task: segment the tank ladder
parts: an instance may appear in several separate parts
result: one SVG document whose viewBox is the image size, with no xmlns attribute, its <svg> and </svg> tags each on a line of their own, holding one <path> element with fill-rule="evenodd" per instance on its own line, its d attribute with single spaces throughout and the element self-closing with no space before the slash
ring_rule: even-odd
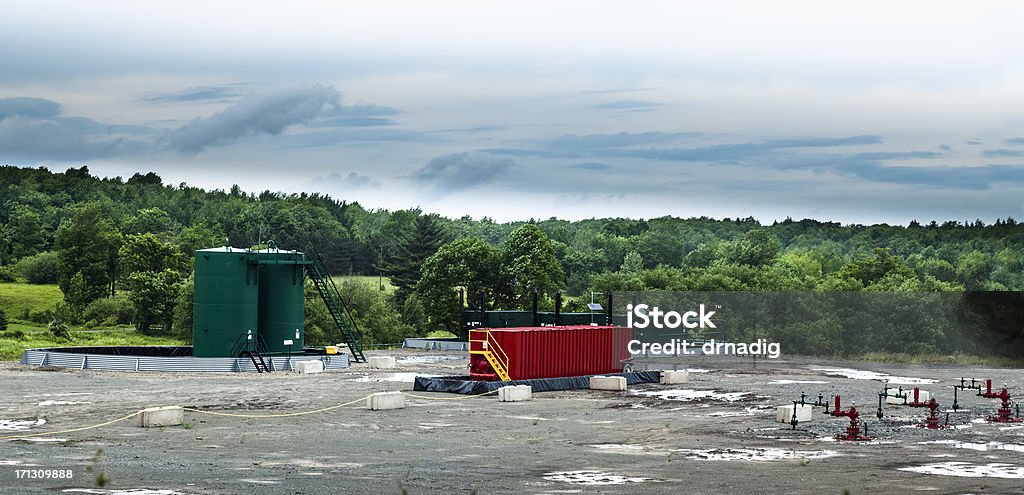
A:
<svg viewBox="0 0 1024 495">
<path fill-rule="evenodd" d="M 359 332 L 354 319 L 345 305 L 338 289 L 318 254 L 311 249 L 307 249 L 307 253 L 313 262 L 307 266 L 308 273 L 343 338 L 344 342 L 351 352 L 353 361 L 359 363 L 366 362 L 361 341 L 359 337 Z"/>
</svg>

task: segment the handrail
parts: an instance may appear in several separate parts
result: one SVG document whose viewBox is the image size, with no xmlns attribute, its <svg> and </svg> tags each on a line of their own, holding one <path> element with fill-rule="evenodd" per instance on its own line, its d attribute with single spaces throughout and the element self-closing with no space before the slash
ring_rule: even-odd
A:
<svg viewBox="0 0 1024 495">
<path fill-rule="evenodd" d="M 509 371 L 509 360 L 507 355 L 503 349 L 500 345 L 494 338 L 489 330 L 487 333 L 487 342 L 488 350 L 495 349 L 501 354 L 501 359 L 498 360 L 500 365 L 504 368 L 504 371 L 507 375 Z M 498 358 L 497 353 L 494 357 Z"/>
</svg>

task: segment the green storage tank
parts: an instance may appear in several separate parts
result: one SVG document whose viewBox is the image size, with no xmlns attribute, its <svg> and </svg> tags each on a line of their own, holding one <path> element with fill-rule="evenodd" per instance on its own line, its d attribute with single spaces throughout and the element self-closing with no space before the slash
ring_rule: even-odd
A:
<svg viewBox="0 0 1024 495">
<path fill-rule="evenodd" d="M 304 282 L 305 268 L 303 253 L 291 251 L 281 251 L 272 249 L 257 252 L 260 271 L 258 322 L 258 331 L 270 353 L 302 352 L 304 345 Z"/>
<path fill-rule="evenodd" d="M 250 331 L 253 335 L 253 346 L 257 335 L 259 265 L 252 263 L 252 255 L 244 249 L 222 247 L 195 251 L 195 264 L 193 332 L 193 355 L 199 357 L 233 357 L 232 350 Z"/>
</svg>

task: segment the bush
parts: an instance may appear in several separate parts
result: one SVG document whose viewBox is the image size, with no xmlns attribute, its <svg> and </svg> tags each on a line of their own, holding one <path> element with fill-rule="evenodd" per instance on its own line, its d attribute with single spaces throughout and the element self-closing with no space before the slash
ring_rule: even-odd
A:
<svg viewBox="0 0 1024 495">
<path fill-rule="evenodd" d="M 53 252 L 43 252 L 33 256 L 25 257 L 15 265 L 16 270 L 29 284 L 53 284 L 57 283 L 58 269 L 59 262 L 57 253 Z"/>
<path fill-rule="evenodd" d="M 91 323 L 87 326 L 106 325 L 126 325 L 131 323 L 134 310 L 131 304 L 128 300 L 119 298 L 101 298 L 92 302 L 82 311 L 81 320 Z"/>
<path fill-rule="evenodd" d="M 10 339 L 21 340 L 25 338 L 25 333 L 21 330 L 13 330 L 7 331 L 0 332 L 0 338 L 5 338 Z"/>
<path fill-rule="evenodd" d="M 8 266 L 0 266 L 0 283 L 10 283 L 18 281 L 16 275 L 15 277 L 15 272 L 12 267 Z"/>
<path fill-rule="evenodd" d="M 0 331 L 7 330 L 8 326 L 8 319 L 6 314 L 1 308 L 0 311 Z"/>
</svg>

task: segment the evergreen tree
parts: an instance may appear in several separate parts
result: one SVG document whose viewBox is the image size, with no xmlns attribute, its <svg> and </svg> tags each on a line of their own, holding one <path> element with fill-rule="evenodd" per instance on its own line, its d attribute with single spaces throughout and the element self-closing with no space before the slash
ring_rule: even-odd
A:
<svg viewBox="0 0 1024 495">
<path fill-rule="evenodd" d="M 396 298 L 399 303 L 404 302 L 414 291 L 417 283 L 421 277 L 421 270 L 424 262 L 450 240 L 450 234 L 441 222 L 436 214 L 418 216 L 415 221 L 415 229 L 404 237 L 398 248 L 398 252 L 382 267 L 390 278 L 392 285 L 397 287 Z"/>
</svg>

